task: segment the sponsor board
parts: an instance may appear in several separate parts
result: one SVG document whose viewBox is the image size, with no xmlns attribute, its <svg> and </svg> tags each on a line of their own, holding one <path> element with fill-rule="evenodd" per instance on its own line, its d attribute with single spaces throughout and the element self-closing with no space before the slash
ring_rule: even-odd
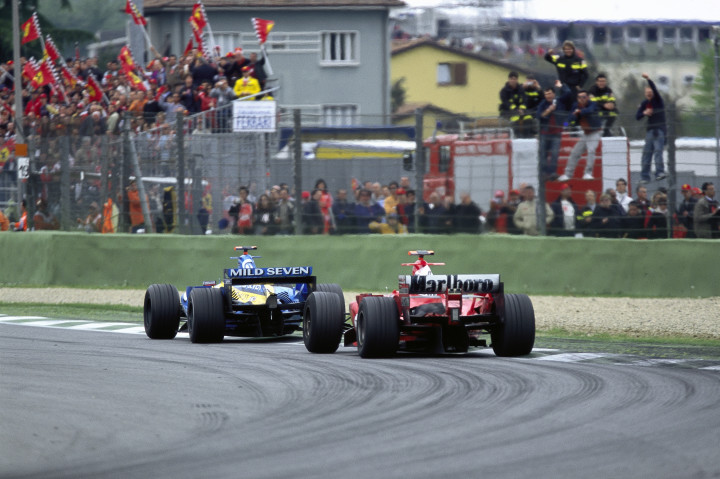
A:
<svg viewBox="0 0 720 479">
<path fill-rule="evenodd" d="M 481 275 L 462 274 L 460 275 L 423 275 L 405 276 L 405 284 L 409 284 L 409 293 L 439 293 L 446 292 L 450 290 L 458 290 L 464 293 L 490 293 L 499 291 L 500 279 L 499 274 Z"/>
<path fill-rule="evenodd" d="M 312 273 L 312 266 L 305 266 L 303 267 L 279 267 L 257 268 L 242 268 L 226 269 L 225 271 L 227 278 L 239 278 L 248 277 L 252 278 L 263 277 L 267 277 L 271 278 L 276 277 L 297 277 L 310 276 Z"/>
</svg>

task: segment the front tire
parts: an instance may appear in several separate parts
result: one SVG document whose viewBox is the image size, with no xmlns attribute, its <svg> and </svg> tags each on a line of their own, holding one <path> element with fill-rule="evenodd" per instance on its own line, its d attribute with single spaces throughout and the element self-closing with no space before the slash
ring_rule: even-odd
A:
<svg viewBox="0 0 720 479">
<path fill-rule="evenodd" d="M 344 316 L 344 304 L 336 293 L 317 291 L 310 294 L 305 305 L 303 320 L 303 336 L 306 349 L 310 352 L 324 354 L 333 353 L 338 349 L 343 332 Z"/>
<path fill-rule="evenodd" d="M 359 355 L 364 358 L 380 358 L 393 356 L 397 351 L 399 339 L 399 314 L 394 298 L 374 296 L 368 296 L 361 300 L 356 320 L 357 340 Z"/>
<path fill-rule="evenodd" d="M 535 337 L 535 322 L 534 309 L 530 298 L 523 294 L 508 294 L 504 295 L 505 307 L 503 322 L 498 324 L 491 334 L 492 348 L 497 356 L 510 357 L 529 355 L 533 348 Z"/>
<path fill-rule="evenodd" d="M 152 339 L 172 339 L 176 337 L 179 325 L 181 308 L 178 293 L 175 287 L 169 284 L 153 284 L 148 287 L 145 297 L 143 314 L 145 331 L 147 336 Z"/>
<path fill-rule="evenodd" d="M 225 318 L 224 299 L 221 290 L 216 288 L 196 288 L 191 290 L 189 298 L 188 311 L 188 323 L 189 335 L 192 343 L 214 343 L 223 341 L 225 327 Z"/>
</svg>

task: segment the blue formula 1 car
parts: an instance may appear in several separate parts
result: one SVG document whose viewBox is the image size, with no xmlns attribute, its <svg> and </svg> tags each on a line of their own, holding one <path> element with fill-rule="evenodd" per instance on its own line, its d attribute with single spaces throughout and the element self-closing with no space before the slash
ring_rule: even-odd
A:
<svg viewBox="0 0 720 479">
<path fill-rule="evenodd" d="M 224 278 L 218 282 L 214 281 L 204 282 L 202 286 L 189 286 L 180 298 L 175 287 L 168 284 L 153 284 L 147 289 L 144 302 L 144 325 L 147 336 L 152 339 L 174 339 L 178 331 L 187 331 L 193 343 L 210 343 L 223 341 L 224 336 L 251 337 L 274 337 L 288 335 L 302 329 L 307 348 L 319 353 L 330 353 L 336 350 L 343 331 L 342 323 L 345 318 L 345 304 L 342 290 L 338 284 L 317 284 L 311 266 L 277 267 L 258 268 L 254 260 L 261 257 L 249 254 L 256 246 L 237 246 L 234 250 L 243 250 L 242 256 L 230 258 L 238 260 L 237 268 L 224 269 Z M 312 336 L 313 326 L 318 333 Z"/>
</svg>

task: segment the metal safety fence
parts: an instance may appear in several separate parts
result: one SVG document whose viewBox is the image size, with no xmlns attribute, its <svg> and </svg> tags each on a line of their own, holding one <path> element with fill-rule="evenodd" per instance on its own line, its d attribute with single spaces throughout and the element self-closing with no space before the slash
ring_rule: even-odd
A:
<svg viewBox="0 0 720 479">
<path fill-rule="evenodd" d="M 93 116 L 82 121 L 98 122 L 94 128 L 75 129 L 50 122 L 26 128 L 30 162 L 26 178 L 20 178 L 11 158 L 0 173 L 0 205 L 14 224 L 22 217 L 21 197 L 25 199 L 29 227 L 96 232 L 137 232 L 167 234 L 243 234 L 247 235 L 394 232 L 520 232 L 506 209 L 511 193 L 523 194 L 522 187 L 532 184 L 549 205 L 558 198 L 565 183 L 539 181 L 537 135 L 518 134 L 513 124 L 499 118 L 475 118 L 422 111 L 388 117 L 353 115 L 284 107 L 267 98 L 251 105 L 274 113 L 271 128 L 258 127 L 257 116 L 239 117 L 232 102 L 190 117 L 180 112 L 162 112 L 142 129 L 131 113 L 117 114 L 115 129 L 108 130 L 109 117 Z M 678 210 L 681 200 L 681 185 L 699 186 L 708 181 L 718 182 L 715 139 L 677 138 L 677 128 L 686 130 L 703 115 L 688 118 L 687 112 L 668 112 L 668 140 L 664 155 L 668 176 L 664 181 L 645 185 L 649 205 L 657 191 L 665 194 L 669 212 L 666 228 L 655 228 L 645 237 L 683 236 Z M 585 206 L 588 190 L 597 197 L 614 192 L 618 178 L 625 178 L 631 196 L 636 197 L 644 139 L 626 137 L 622 124 L 635 120 L 628 115 L 620 118 L 614 135 L 603 139 L 597 151 L 599 166 L 593 182 L 572 178 L 568 182 L 578 207 Z M 562 168 L 581 132 L 567 127 L 559 153 L 559 164 Z M 612 237 L 638 237 L 624 233 L 619 213 Z M 557 224 L 538 231 L 568 236 Z M 585 167 L 586 153 L 578 162 L 578 169 Z M 591 227 L 583 236 L 600 235 Z M 584 233 L 582 223 L 573 234 Z"/>
</svg>

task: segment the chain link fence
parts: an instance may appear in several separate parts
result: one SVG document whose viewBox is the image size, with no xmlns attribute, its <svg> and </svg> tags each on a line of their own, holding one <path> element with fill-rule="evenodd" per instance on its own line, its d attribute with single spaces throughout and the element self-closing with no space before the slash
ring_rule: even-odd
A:
<svg viewBox="0 0 720 479">
<path fill-rule="evenodd" d="M 388 223 L 399 232 L 388 216 L 397 214 L 410 232 L 521 232 L 515 224 L 509 194 L 527 184 L 538 186 L 550 204 L 560 193 L 560 183 L 538 181 L 536 138 L 518 139 L 513 125 L 499 118 L 475 118 L 421 112 L 419 116 L 371 117 L 339 112 L 331 114 L 278 106 L 274 129 L 250 132 L 233 113 L 233 103 L 189 117 L 176 113 L 159 114 L 152 127 L 142 130 L 129 112 L 116 119 L 117 127 L 108 132 L 108 119 L 96 116 L 81 121 L 98 123 L 82 130 L 57 122 L 27 126 L 30 163 L 28 178 L 20 179 L 10 157 L 0 175 L 0 205 L 14 223 L 23 215 L 19 197 L 32 199 L 27 205 L 29 227 L 39 229 L 36 219 L 55 218 L 57 229 L 96 232 L 139 232 L 165 234 L 287 234 L 388 232 Z M 705 181 L 718 181 L 715 139 L 677 138 L 677 130 L 687 132 L 693 128 L 710 129 L 711 113 L 692 115 L 668 112 L 670 130 L 664 156 L 669 176 L 665 181 L 645 185 L 651 205 L 654 192 L 664 191 L 669 210 L 667 228 L 643 237 L 677 236 L 684 221 L 677 216 L 682 184 L 698 187 Z M 637 195 L 643 139 L 616 136 L 603 148 L 619 148 L 619 164 L 612 166 L 605 156 L 597 183 L 570 182 L 579 207 L 584 206 L 587 189 L 593 189 L 597 199 L 614 187 L 618 177 L 626 178 L 632 196 Z M 369 190 L 370 200 L 391 198 L 361 222 L 356 208 L 363 190 Z M 490 148 L 460 162 L 457 146 L 474 144 Z M 559 164 L 565 163 L 577 132 L 568 129 Z M 605 235 L 585 225 L 585 218 L 578 218 L 575 231 L 590 236 Z M 622 125 L 634 121 L 634 115 L 620 115 L 615 134 L 623 135 Z M 483 212 L 477 215 L 463 201 L 465 192 Z M 566 228 L 548 227 L 548 234 L 567 234 Z M 610 236 L 636 236 L 619 227 Z M 321 179 L 325 191 L 315 192 Z M 502 202 L 494 193 L 502 190 Z M 621 225 L 622 213 L 614 224 Z"/>
</svg>

